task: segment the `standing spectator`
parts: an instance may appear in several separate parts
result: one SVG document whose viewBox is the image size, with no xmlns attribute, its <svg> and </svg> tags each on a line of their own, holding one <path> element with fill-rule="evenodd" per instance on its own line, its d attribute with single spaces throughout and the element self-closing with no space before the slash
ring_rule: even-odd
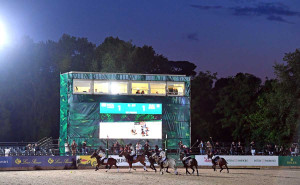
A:
<svg viewBox="0 0 300 185">
<path fill-rule="evenodd" d="M 299 149 L 297 144 L 295 147 L 295 154 L 297 157 L 299 153 Z"/>
<path fill-rule="evenodd" d="M 178 146 L 178 153 L 179 153 L 183 152 L 184 148 L 183 150 L 183 145 L 182 141 L 179 141 Z"/>
<path fill-rule="evenodd" d="M 254 142 L 253 140 L 250 144 L 251 154 L 254 156 L 255 155 L 256 147 Z"/>
<path fill-rule="evenodd" d="M 215 155 L 219 155 L 220 153 L 221 148 L 218 141 L 217 141 L 215 145 Z"/>
<path fill-rule="evenodd" d="M 87 154 L 87 147 L 86 142 L 85 140 L 82 144 L 82 154 L 85 155 Z"/>
<path fill-rule="evenodd" d="M 202 140 L 201 140 L 198 146 L 200 149 L 200 155 L 204 155 L 204 144 Z"/>
<path fill-rule="evenodd" d="M 136 155 L 140 155 L 141 153 L 142 145 L 138 142 L 137 141 L 136 148 Z"/>
<path fill-rule="evenodd" d="M 35 154 L 33 155 L 39 155 L 40 153 L 40 149 L 37 143 L 34 145 L 34 152 Z"/>
<path fill-rule="evenodd" d="M 235 142 L 232 142 L 230 150 L 230 154 L 233 155 L 235 155 L 236 149 L 236 147 Z"/>
<path fill-rule="evenodd" d="M 143 148 L 144 146 L 144 153 L 149 159 L 150 155 L 150 152 L 149 152 L 151 148 L 150 149 L 149 141 L 147 140 L 144 145 Z"/>
<path fill-rule="evenodd" d="M 207 152 L 209 155 L 212 151 L 212 146 L 210 142 L 208 140 L 206 145 L 207 151 Z"/>
<path fill-rule="evenodd" d="M 117 140 L 115 144 L 114 142 L 113 149 L 113 153 L 115 154 L 119 154 L 120 152 L 120 146 Z"/>
<path fill-rule="evenodd" d="M 243 153 L 243 148 L 240 141 L 239 141 L 237 145 L 237 155 L 242 155 Z"/>
<path fill-rule="evenodd" d="M 70 155 L 70 147 L 68 142 L 66 141 L 64 145 L 65 147 L 65 155 L 68 156 Z"/>
<path fill-rule="evenodd" d="M 290 148 L 291 157 L 292 156 L 296 156 L 295 147 L 295 145 L 293 143 Z"/>
<path fill-rule="evenodd" d="M 279 155 L 280 153 L 280 149 L 278 145 L 275 145 L 274 149 L 275 155 Z"/>
<path fill-rule="evenodd" d="M 284 150 L 283 146 L 280 146 L 279 155 L 284 156 L 285 154 L 284 155 Z"/>
<path fill-rule="evenodd" d="M 77 145 L 75 141 L 74 139 L 71 145 L 72 155 L 75 156 L 76 155 Z"/>
</svg>

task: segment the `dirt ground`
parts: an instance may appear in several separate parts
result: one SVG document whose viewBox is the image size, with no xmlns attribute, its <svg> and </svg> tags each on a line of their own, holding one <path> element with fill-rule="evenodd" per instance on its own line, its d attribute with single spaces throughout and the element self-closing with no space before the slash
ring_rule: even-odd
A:
<svg viewBox="0 0 300 185">
<path fill-rule="evenodd" d="M 199 169 L 199 176 L 189 176 L 185 175 L 185 169 L 179 169 L 179 175 L 169 174 L 160 175 L 160 174 L 153 171 L 145 172 L 140 168 L 133 172 L 128 173 L 128 169 L 122 168 L 119 173 L 116 169 L 111 169 L 107 174 L 103 168 L 98 171 L 92 169 L 78 170 L 51 170 L 29 171 L 0 171 L 0 184 L 6 184 L 10 185 L 14 184 L 30 184 L 34 185 L 39 184 L 54 184 L 61 185 L 68 184 L 72 185 L 91 184 L 111 184 L 115 185 L 126 184 L 163 184 L 167 185 L 172 184 L 178 184 L 182 185 L 191 184 L 217 184 L 236 185 L 241 184 L 245 185 L 249 184 L 253 185 L 257 184 L 261 185 L 266 184 L 300 185 L 300 169 L 280 169 L 282 170 L 274 169 L 275 170 L 267 169 L 263 170 L 255 169 L 231 169 L 229 174 L 225 172 L 219 173 L 220 172 L 215 172 L 211 169 Z"/>
</svg>

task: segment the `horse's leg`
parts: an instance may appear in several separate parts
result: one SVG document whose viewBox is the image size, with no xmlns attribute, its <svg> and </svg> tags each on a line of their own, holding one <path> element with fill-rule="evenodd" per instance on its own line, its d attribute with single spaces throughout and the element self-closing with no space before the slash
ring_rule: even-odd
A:
<svg viewBox="0 0 300 185">
<path fill-rule="evenodd" d="M 193 176 L 195 171 L 193 167 L 194 166 L 191 166 L 189 167 L 193 170 L 192 172 Z"/>
<path fill-rule="evenodd" d="M 220 172 L 221 174 L 222 169 L 223 171 L 222 165 L 219 165 L 221 169 Z"/>
<path fill-rule="evenodd" d="M 195 166 L 197 171 L 197 176 L 199 176 L 198 170 L 198 166 L 197 165 Z"/>
<path fill-rule="evenodd" d="M 116 163 L 114 164 L 117 168 L 117 172 L 119 172 L 119 168 Z"/>
<path fill-rule="evenodd" d="M 170 173 L 168 170 L 169 167 L 166 168 L 166 173 Z"/>
<path fill-rule="evenodd" d="M 133 163 L 129 163 L 129 172 L 131 172 L 132 164 Z"/>
<path fill-rule="evenodd" d="M 227 164 L 225 164 L 226 170 L 227 168 L 227 173 L 229 173 L 229 170 Z"/>
<path fill-rule="evenodd" d="M 190 174 L 189 170 L 188 172 L 188 167 L 186 167 L 186 175 Z"/>
</svg>

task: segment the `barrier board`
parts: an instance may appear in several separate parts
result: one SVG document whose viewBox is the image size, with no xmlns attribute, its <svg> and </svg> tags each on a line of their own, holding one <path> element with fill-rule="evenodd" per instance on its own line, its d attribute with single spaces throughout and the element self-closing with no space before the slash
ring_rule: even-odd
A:
<svg viewBox="0 0 300 185">
<path fill-rule="evenodd" d="M 90 166 L 94 167 L 98 164 L 97 163 L 95 158 L 90 158 L 90 156 L 85 155 L 83 156 L 77 156 L 77 165 L 80 166 L 87 166 L 91 167 Z M 109 155 L 109 157 L 111 157 L 117 160 L 117 165 L 120 166 L 128 166 L 130 165 L 126 162 L 126 158 L 124 157 L 120 157 L 117 155 Z M 139 163 L 134 163 L 133 166 L 143 166 L 142 164 L 138 162 Z M 151 165 L 150 164 L 146 156 L 146 161 L 145 161 L 147 166 Z"/>
<path fill-rule="evenodd" d="M 300 156 L 279 156 L 279 166 L 300 166 Z"/>
<path fill-rule="evenodd" d="M 7 168 L 12 167 L 12 157 L 0 157 L 0 168 Z"/>
<path fill-rule="evenodd" d="M 228 166 L 278 166 L 278 156 L 227 156 L 221 156 L 220 154 L 220 157 L 223 157 L 228 162 Z M 211 159 L 209 159 L 208 160 L 207 155 L 196 155 L 195 157 L 198 162 L 198 165 L 201 166 L 211 166 L 212 164 Z"/>
<path fill-rule="evenodd" d="M 12 159 L 11 163 L 11 167 L 67 167 L 76 166 L 76 157 L 60 156 L 13 156 Z"/>
</svg>

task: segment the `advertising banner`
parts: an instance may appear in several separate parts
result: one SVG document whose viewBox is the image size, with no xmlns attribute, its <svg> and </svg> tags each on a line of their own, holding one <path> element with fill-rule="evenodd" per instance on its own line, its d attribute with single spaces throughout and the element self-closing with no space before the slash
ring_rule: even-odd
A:
<svg viewBox="0 0 300 185">
<path fill-rule="evenodd" d="M 279 156 L 279 166 L 300 166 L 300 156 Z"/>
<path fill-rule="evenodd" d="M 7 168 L 12 167 L 12 157 L 0 157 L 0 168 Z"/>
<path fill-rule="evenodd" d="M 12 167 L 68 167 L 75 166 L 76 164 L 76 159 L 74 155 L 74 157 L 62 156 L 15 156 L 17 157 L 12 157 Z"/>
<path fill-rule="evenodd" d="M 77 161 L 78 167 L 82 166 L 91 167 L 91 166 L 96 168 L 97 162 L 95 158 L 89 158 L 91 157 L 86 155 L 84 156 L 77 156 Z M 126 162 L 126 158 L 124 157 L 120 157 L 117 155 L 110 155 L 108 156 L 117 160 L 117 165 L 120 166 L 128 166 L 130 165 Z M 143 166 L 142 164 L 138 162 L 139 163 L 134 163 L 133 166 Z M 150 164 L 146 156 L 146 166 L 149 166 Z"/>
<path fill-rule="evenodd" d="M 278 156 L 231 156 L 225 155 L 227 156 L 219 156 L 225 159 L 228 162 L 228 166 L 278 166 Z M 196 155 L 195 157 L 198 162 L 199 166 L 211 166 L 212 164 L 211 159 L 209 159 L 208 160 L 207 155 Z"/>
</svg>

